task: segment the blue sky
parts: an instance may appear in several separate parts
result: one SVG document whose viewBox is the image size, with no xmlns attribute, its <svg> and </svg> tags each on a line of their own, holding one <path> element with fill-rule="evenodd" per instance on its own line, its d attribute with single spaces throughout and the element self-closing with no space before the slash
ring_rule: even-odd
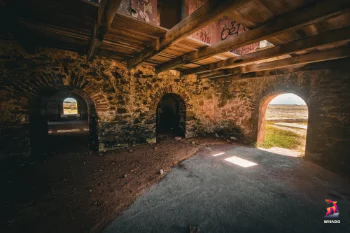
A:
<svg viewBox="0 0 350 233">
<path fill-rule="evenodd" d="M 63 101 L 66 102 L 75 102 L 77 101 L 73 98 L 67 98 Z"/>
<path fill-rule="evenodd" d="M 277 104 L 292 105 L 296 105 L 294 104 L 301 105 L 306 105 L 306 104 L 303 99 L 302 99 L 298 96 L 293 94 L 287 93 L 289 94 L 282 94 L 278 96 L 273 99 L 272 100 L 269 104 Z"/>
</svg>

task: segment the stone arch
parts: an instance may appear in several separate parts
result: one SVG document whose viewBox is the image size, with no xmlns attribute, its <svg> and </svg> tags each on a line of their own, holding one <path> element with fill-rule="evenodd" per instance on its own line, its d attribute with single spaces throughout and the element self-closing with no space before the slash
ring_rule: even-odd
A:
<svg viewBox="0 0 350 233">
<path fill-rule="evenodd" d="M 259 104 L 258 122 L 257 135 L 257 143 L 262 143 L 264 140 L 265 131 L 266 113 L 267 108 L 270 102 L 276 97 L 282 94 L 293 94 L 303 99 L 306 104 L 308 108 L 308 113 L 310 116 L 310 110 L 308 102 L 306 98 L 306 95 L 301 92 L 294 89 L 284 89 L 282 90 L 277 90 L 269 92 L 266 93 L 260 101 Z M 306 139 L 306 147 L 307 149 L 308 141 L 308 137 Z M 309 121 L 309 116 L 308 119 Z M 308 131 L 307 134 L 308 135 Z"/>
<path fill-rule="evenodd" d="M 152 105 L 152 111 L 155 112 L 156 112 L 158 104 L 162 98 L 165 94 L 175 94 L 179 96 L 184 100 L 186 108 L 187 111 L 192 110 L 192 106 L 193 107 L 190 103 L 190 99 L 189 95 L 185 92 L 175 87 L 171 86 L 166 86 L 168 87 L 159 88 L 161 89 L 157 92 L 156 93 L 154 97 L 153 96 L 154 101 Z"/>
</svg>

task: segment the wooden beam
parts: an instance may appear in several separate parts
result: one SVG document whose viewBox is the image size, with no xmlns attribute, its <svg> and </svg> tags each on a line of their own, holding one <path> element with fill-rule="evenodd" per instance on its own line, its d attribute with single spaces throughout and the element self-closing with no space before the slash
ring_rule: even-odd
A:
<svg viewBox="0 0 350 233">
<path fill-rule="evenodd" d="M 317 51 L 306 54 L 280 60 L 258 64 L 254 64 L 235 68 L 231 69 L 217 71 L 213 71 L 213 73 L 204 74 L 198 76 L 201 78 L 214 78 L 230 76 L 242 74 L 246 73 L 255 72 L 266 70 L 270 70 L 288 67 L 291 66 L 300 65 L 331 60 L 343 58 L 350 57 L 350 46 L 344 46 L 346 47 L 341 47 L 324 51 Z"/>
<path fill-rule="evenodd" d="M 182 72 L 184 75 L 204 72 L 208 72 L 224 68 L 231 68 L 248 64 L 249 63 L 254 62 L 265 59 L 286 55 L 292 53 L 298 52 L 304 50 L 312 49 L 320 46 L 332 44 L 339 42 L 346 41 L 350 41 L 350 27 L 347 27 L 336 30 L 327 32 L 314 36 L 299 40 L 289 43 L 281 45 L 251 53 L 246 54 L 241 56 L 230 58 L 226 60 L 201 66 L 197 68 L 188 69 Z"/>
<path fill-rule="evenodd" d="M 127 62 L 128 68 L 132 68 L 151 57 L 161 52 L 165 49 L 174 44 L 196 32 L 199 29 L 207 25 L 212 22 L 216 19 L 224 15 L 224 13 L 238 7 L 248 0 L 210 0 L 201 7 L 187 17 L 168 31 L 165 36 L 159 39 L 159 42 L 155 41 L 150 45 L 142 51 L 134 55 L 134 57 Z"/>
<path fill-rule="evenodd" d="M 327 19 L 335 17 L 349 11 L 350 5 L 350 0 L 325 0 L 321 2 L 319 1 L 311 6 L 298 10 L 284 14 L 277 18 L 268 22 L 261 26 L 254 29 L 222 41 L 214 45 L 201 49 L 200 50 L 183 56 L 161 65 L 157 68 L 157 72 L 175 68 L 184 64 L 191 63 L 210 57 L 217 54 L 221 53 L 264 40 L 274 37 L 288 31 L 294 30 L 308 25 L 323 21 Z"/>
<path fill-rule="evenodd" d="M 328 69 L 333 70 L 331 69 L 346 70 L 348 67 L 350 62 L 350 58 L 344 58 L 342 59 L 332 60 L 314 63 L 312 63 L 304 65 L 298 65 L 270 70 L 254 72 L 247 73 L 230 76 L 230 79 L 239 80 L 250 79 L 255 78 L 266 77 L 285 74 L 303 71 L 321 70 Z M 227 79 L 227 77 L 219 77 L 216 79 Z"/>
<path fill-rule="evenodd" d="M 350 60 L 349 58 L 344 58 L 340 59 L 325 61 L 314 63 L 291 66 L 289 67 L 271 70 L 267 70 L 258 72 L 245 73 L 240 75 L 238 79 L 243 79 L 259 77 L 263 77 L 282 74 L 291 73 L 301 71 L 312 70 L 316 70 L 333 69 L 347 69 L 350 63 L 349 64 Z"/>
<path fill-rule="evenodd" d="M 99 7 L 98 11 L 97 18 L 93 31 L 87 57 L 89 61 L 90 60 L 94 57 L 96 49 L 99 48 L 103 40 L 105 35 L 108 31 L 116 13 L 122 0 L 102 0 Z"/>
</svg>

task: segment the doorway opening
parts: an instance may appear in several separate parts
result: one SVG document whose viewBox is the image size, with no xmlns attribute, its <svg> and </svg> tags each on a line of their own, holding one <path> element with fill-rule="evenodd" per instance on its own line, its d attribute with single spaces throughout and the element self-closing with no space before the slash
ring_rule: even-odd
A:
<svg viewBox="0 0 350 233">
<path fill-rule="evenodd" d="M 184 137 L 186 129 L 186 106 L 184 101 L 179 95 L 170 93 L 164 95 L 160 101 L 157 106 L 156 121 L 156 128 L 157 140 L 162 137 L 170 136 L 171 137 Z"/>
<path fill-rule="evenodd" d="M 59 153 L 82 152 L 87 152 L 91 150 L 96 150 L 97 146 L 96 119 L 95 109 L 92 101 L 83 93 L 78 91 L 62 90 L 60 91 L 48 93 L 32 101 L 31 105 L 30 128 L 30 132 L 32 155 L 38 157 L 42 157 L 46 155 Z"/>
<path fill-rule="evenodd" d="M 271 152 L 287 156 L 300 157 L 305 155 L 306 142 L 308 118 L 308 108 L 304 100 L 295 94 L 289 93 L 283 93 L 270 96 L 263 101 L 260 108 L 260 116 L 258 130 L 258 146 L 262 149 Z"/>
<path fill-rule="evenodd" d="M 76 99 L 72 98 L 65 98 L 63 102 L 63 114 L 64 116 L 71 115 L 78 115 L 78 104 Z"/>
</svg>

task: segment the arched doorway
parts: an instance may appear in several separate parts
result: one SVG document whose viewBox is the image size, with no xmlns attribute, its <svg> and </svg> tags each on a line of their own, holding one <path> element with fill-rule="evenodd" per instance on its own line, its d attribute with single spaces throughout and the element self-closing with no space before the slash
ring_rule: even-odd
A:
<svg viewBox="0 0 350 233">
<path fill-rule="evenodd" d="M 306 155 L 305 154 L 308 118 L 308 108 L 306 102 L 300 97 L 292 93 L 278 93 L 269 96 L 262 101 L 260 107 L 258 129 L 258 146 L 263 149 L 271 152 L 284 155 L 298 157 Z"/>
<path fill-rule="evenodd" d="M 164 136 L 171 136 L 175 137 L 177 136 L 184 137 L 186 129 L 186 106 L 184 100 L 180 96 L 176 94 L 168 93 L 163 96 L 159 102 L 157 106 L 156 121 L 156 128 L 157 138 Z"/>
<path fill-rule="evenodd" d="M 38 157 L 53 153 L 82 152 L 93 150 L 97 150 L 98 140 L 97 141 L 96 116 L 95 108 L 91 99 L 84 92 L 77 90 L 62 89 L 58 91 L 52 90 L 42 94 L 33 99 L 30 104 L 30 132 L 31 152 L 33 156 Z"/>
</svg>

